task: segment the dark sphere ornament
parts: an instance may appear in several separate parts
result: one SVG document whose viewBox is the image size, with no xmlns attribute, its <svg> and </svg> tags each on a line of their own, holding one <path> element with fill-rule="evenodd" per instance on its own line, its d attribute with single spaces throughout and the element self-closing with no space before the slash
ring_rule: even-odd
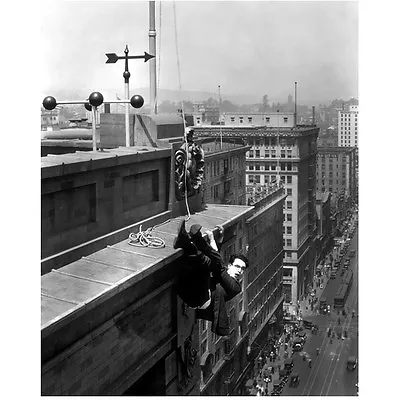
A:
<svg viewBox="0 0 400 400">
<path fill-rule="evenodd" d="M 92 111 L 92 107 L 89 103 L 85 103 L 84 106 L 87 111 Z"/>
<path fill-rule="evenodd" d="M 133 95 L 130 101 L 130 104 L 135 108 L 139 108 L 143 106 L 144 102 L 144 100 L 142 96 L 138 95 Z"/>
<path fill-rule="evenodd" d="M 129 79 L 131 75 L 129 71 L 124 71 L 123 76 L 125 79 Z"/>
<path fill-rule="evenodd" d="M 43 101 L 43 107 L 47 110 L 54 110 L 57 105 L 57 103 L 55 98 L 51 96 L 47 96 Z"/>
<path fill-rule="evenodd" d="M 96 107 L 100 106 L 103 103 L 104 99 L 103 95 L 99 92 L 95 92 L 91 93 L 88 100 L 89 100 L 89 104 L 92 106 Z"/>
</svg>

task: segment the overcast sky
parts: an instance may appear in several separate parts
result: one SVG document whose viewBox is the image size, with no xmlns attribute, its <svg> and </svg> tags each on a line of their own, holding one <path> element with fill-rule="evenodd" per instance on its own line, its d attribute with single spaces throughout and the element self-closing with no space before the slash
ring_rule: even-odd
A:
<svg viewBox="0 0 400 400">
<path fill-rule="evenodd" d="M 175 1 L 178 54 L 175 42 L 174 2 L 164 0 L 161 5 L 161 29 L 160 24 L 160 2 L 156 1 L 156 22 L 158 53 L 159 84 L 161 88 L 179 90 L 178 57 L 179 61 L 182 89 L 215 92 L 220 84 L 222 93 L 261 96 L 267 93 L 272 101 L 276 98 L 287 98 L 288 94 L 293 93 L 294 81 L 298 81 L 299 100 L 324 100 L 338 98 L 358 97 L 358 4 L 353 1 L 311 1 L 307 2 L 289 1 Z M 116 64 L 105 64 L 105 53 L 114 52 L 121 56 L 127 43 L 131 55 L 140 55 L 149 49 L 149 2 L 131 1 L 76 1 L 62 2 L 53 0 L 42 7 L 40 15 L 41 25 L 40 47 L 43 65 L 42 90 L 46 95 L 59 88 L 97 90 L 114 89 L 122 94 L 124 86 L 123 76 L 124 62 L 119 60 Z M 130 87 L 149 87 L 149 61 L 145 65 L 143 60 L 131 60 L 129 66 L 131 74 Z"/>
</svg>

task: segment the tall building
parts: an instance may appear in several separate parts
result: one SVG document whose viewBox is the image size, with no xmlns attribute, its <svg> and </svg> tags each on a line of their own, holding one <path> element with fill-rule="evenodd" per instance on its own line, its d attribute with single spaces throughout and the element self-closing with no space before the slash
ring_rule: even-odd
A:
<svg viewBox="0 0 400 400">
<path fill-rule="evenodd" d="M 337 147 L 317 147 L 317 191 L 321 193 L 330 193 L 332 208 L 338 208 L 341 200 L 347 203 L 352 203 L 356 197 L 356 147 L 349 148 Z"/>
<path fill-rule="evenodd" d="M 348 110 L 338 110 L 338 147 L 358 147 L 358 105 L 349 105 Z"/>
<path fill-rule="evenodd" d="M 242 284 L 242 292 L 228 303 L 231 328 L 229 339 L 214 335 L 210 329 L 210 323 L 205 321 L 199 321 L 199 352 L 201 371 L 201 379 L 200 390 L 201 395 L 244 395 L 246 391 L 245 384 L 253 375 L 255 361 L 263 347 L 267 344 L 268 339 L 274 336 L 280 329 L 283 319 L 283 237 L 282 233 L 283 219 L 283 206 L 285 195 L 282 185 L 273 189 L 262 199 L 255 204 L 250 214 L 248 212 L 244 223 L 240 222 L 225 231 L 224 246 L 222 252 L 224 259 L 228 259 L 230 254 L 241 251 L 248 252 L 249 265 L 243 277 Z"/>
<path fill-rule="evenodd" d="M 243 144 L 225 141 L 222 142 L 222 151 L 221 148 L 221 141 L 213 138 L 199 141 L 205 153 L 205 182 L 203 186 L 203 203 L 246 205 L 246 199 L 245 171 L 243 167 L 246 159 L 246 153 L 250 147 Z"/>
<path fill-rule="evenodd" d="M 348 210 L 353 203 L 357 202 L 358 197 L 357 176 L 357 148 L 353 147 L 318 147 L 317 162 L 317 192 L 324 194 L 329 192 L 332 212 L 335 224 L 340 230 L 341 222 L 344 218 Z"/>
<path fill-rule="evenodd" d="M 319 128 L 312 126 L 282 127 L 250 126 L 229 126 L 219 127 L 204 126 L 195 128 L 195 135 L 201 137 L 217 137 L 221 134 L 225 137 L 246 139 L 251 148 L 247 153 L 246 164 L 246 185 L 258 185 L 262 187 L 271 184 L 283 182 L 287 196 L 284 207 L 284 225 L 283 229 L 284 239 L 284 289 L 286 300 L 285 308 L 291 312 L 295 312 L 297 300 L 310 289 L 314 273 L 315 263 L 315 246 L 316 230 L 315 207 L 316 183 L 316 157 L 317 149 L 316 144 Z"/>
<path fill-rule="evenodd" d="M 317 228 L 317 263 L 323 261 L 333 241 L 332 232 L 331 208 L 330 201 L 330 193 L 321 193 L 317 192 L 316 197 Z"/>
</svg>

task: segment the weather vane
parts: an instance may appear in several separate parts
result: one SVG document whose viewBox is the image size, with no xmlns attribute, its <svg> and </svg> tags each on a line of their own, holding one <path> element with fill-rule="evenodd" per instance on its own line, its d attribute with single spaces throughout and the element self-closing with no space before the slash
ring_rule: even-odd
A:
<svg viewBox="0 0 400 400">
<path fill-rule="evenodd" d="M 52 96 L 47 96 L 43 101 L 43 107 L 47 110 L 53 110 L 57 105 L 68 104 L 83 104 L 87 110 L 92 112 L 92 132 L 93 150 L 96 151 L 97 149 L 97 145 L 99 142 L 99 138 L 97 134 L 96 125 L 96 114 L 97 108 L 103 104 L 104 100 L 103 95 L 99 92 L 94 92 L 89 95 L 88 100 L 76 100 L 58 101 Z M 134 95 L 130 100 L 120 100 L 108 101 L 105 103 L 125 103 L 128 108 L 130 103 L 133 108 L 139 108 L 143 106 L 144 100 L 142 96 L 138 95 Z"/>
<path fill-rule="evenodd" d="M 155 57 L 144 51 L 144 55 L 128 56 L 129 50 L 127 44 L 124 51 L 125 55 L 123 56 L 119 56 L 114 53 L 106 53 L 107 60 L 106 63 L 116 63 L 120 59 L 125 59 L 125 70 L 123 75 L 125 82 L 125 98 L 128 103 L 126 104 L 125 111 L 126 138 L 126 146 L 130 146 L 129 123 L 129 83 L 130 73 L 128 67 L 128 59 L 144 59 L 144 62 L 146 62 L 150 59 Z"/>
</svg>

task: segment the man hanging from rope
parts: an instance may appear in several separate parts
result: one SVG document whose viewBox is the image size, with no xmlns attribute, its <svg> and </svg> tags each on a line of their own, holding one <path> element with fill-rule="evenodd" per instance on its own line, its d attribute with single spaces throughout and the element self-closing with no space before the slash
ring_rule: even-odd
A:
<svg viewBox="0 0 400 400">
<path fill-rule="evenodd" d="M 174 248 L 182 248 L 184 252 L 184 257 L 179 269 L 177 287 L 178 294 L 189 307 L 196 309 L 196 318 L 212 321 L 211 331 L 220 336 L 229 335 L 229 318 L 225 303 L 240 293 L 241 289 L 240 279 L 248 265 L 248 260 L 244 255 L 240 254 L 231 255 L 227 267 L 223 266 L 216 241 L 212 232 L 206 231 L 208 241 L 202 237 L 201 225 L 197 224 L 192 225 L 188 234 L 185 227 L 184 219 L 179 226 L 177 237 L 174 242 Z M 223 228 L 218 226 L 217 237 L 218 244 L 222 244 L 223 234 Z"/>
</svg>

